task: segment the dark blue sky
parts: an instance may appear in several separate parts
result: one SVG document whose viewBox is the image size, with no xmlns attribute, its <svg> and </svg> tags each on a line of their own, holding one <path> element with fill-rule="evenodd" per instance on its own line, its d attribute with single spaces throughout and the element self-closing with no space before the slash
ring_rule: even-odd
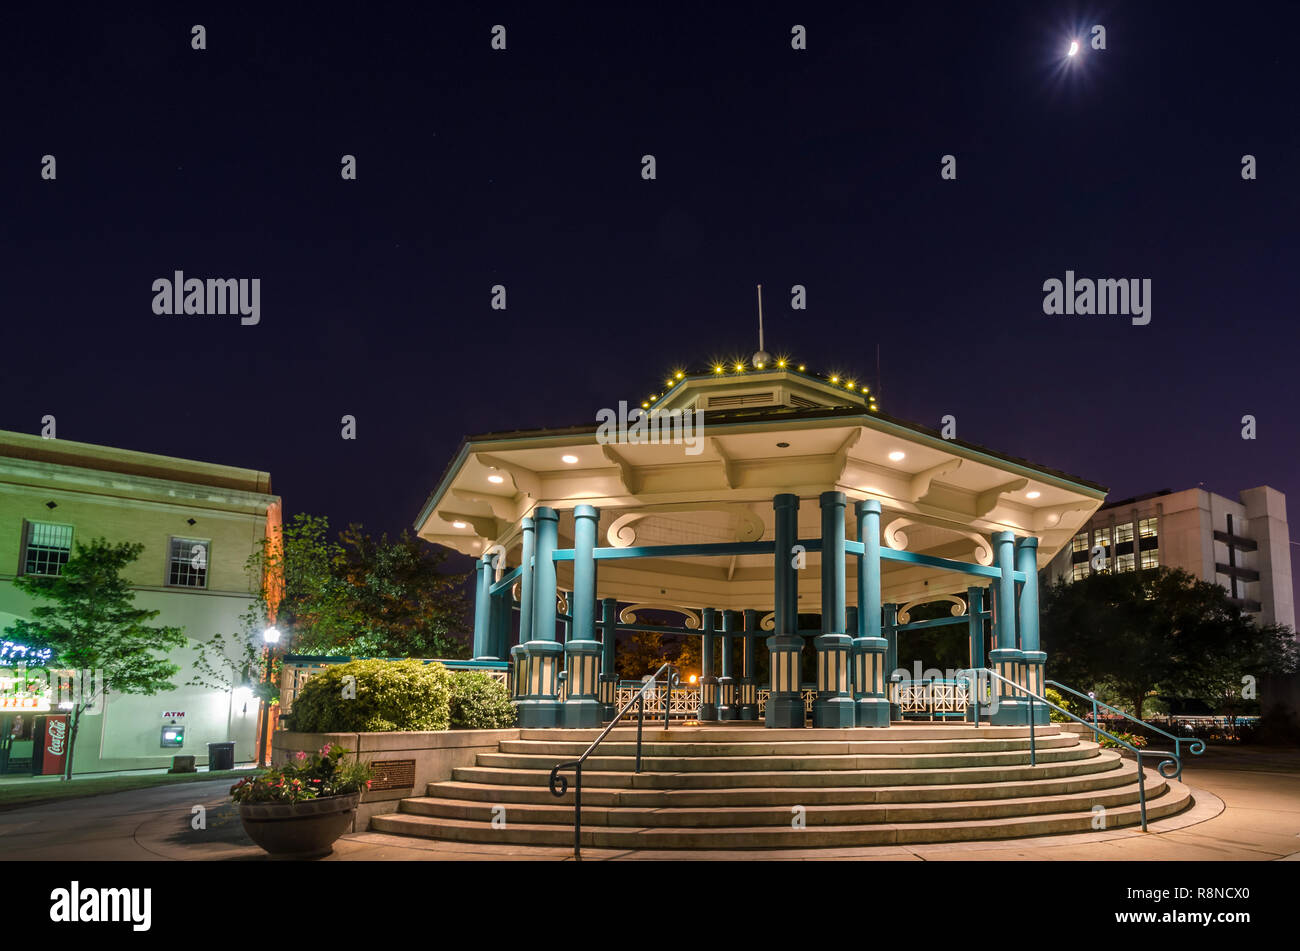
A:
<svg viewBox="0 0 1300 951">
<path fill-rule="evenodd" d="M 1297 500 L 1296 312 L 1300 158 L 1295 52 L 1300 6 L 1293 3 L 1056 3 L 1028 2 L 809 6 L 503 4 L 228 12 L 225 4 L 147 13 L 105 7 L 3 14 L 4 128 L 0 293 L 7 359 L 0 427 L 33 433 L 53 413 L 60 437 L 269 470 L 287 506 L 394 532 L 410 524 L 463 434 L 594 421 L 595 409 L 641 398 L 674 366 L 756 349 L 754 284 L 765 284 L 768 345 L 816 368 L 874 377 L 877 344 L 883 355 L 882 411 L 933 426 L 951 412 L 962 438 L 1110 485 L 1112 497 L 1199 485 L 1224 493 L 1268 483 Z M 180 269 L 189 276 L 261 278 L 261 322 L 153 315 L 151 283 Z M 1151 279 L 1152 319 L 1044 316 L 1042 283 L 1070 269 L 1080 276 Z M 1102 23 L 1108 47 L 1064 64 L 1065 47 Z M 789 310 L 789 287 L 807 286 L 808 311 Z M 342 154 L 357 155 L 358 180 L 340 180 Z M 957 181 L 940 181 L 942 154 L 957 156 Z M 491 311 L 489 288 L 507 286 L 508 310 Z M 1240 179 L 1244 153 L 1258 157 L 1259 180 Z M 790 49 L 792 24 L 807 26 L 808 50 Z M 1258 440 L 1240 439 L 1242 415 L 1258 417 Z M 57 156 L 57 181 L 40 180 L 43 154 Z M 357 416 L 358 440 L 340 439 L 342 415 Z M 656 155 L 658 180 L 642 181 L 640 157 Z M 490 29 L 507 26 L 507 51 L 490 50 Z M 192 24 L 207 27 L 207 50 L 190 49 Z"/>
</svg>

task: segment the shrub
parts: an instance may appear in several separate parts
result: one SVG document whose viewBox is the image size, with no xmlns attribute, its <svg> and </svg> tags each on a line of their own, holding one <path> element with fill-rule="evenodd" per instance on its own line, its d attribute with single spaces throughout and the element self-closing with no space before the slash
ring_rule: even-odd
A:
<svg viewBox="0 0 1300 951">
<path fill-rule="evenodd" d="M 448 730 L 450 723 L 451 676 L 443 665 L 411 659 L 394 661 L 376 659 L 354 661 L 332 666 L 310 678 L 293 701 L 292 728 L 297 731 L 318 733 L 345 732 L 433 731 Z M 356 678 L 353 685 L 346 678 Z"/>
<path fill-rule="evenodd" d="M 481 672 L 475 671 L 453 673 L 451 680 L 450 720 L 453 729 L 492 729 L 513 727 L 516 722 L 516 710 L 511 700 L 506 685 Z"/>
<path fill-rule="evenodd" d="M 1134 747 L 1142 749 L 1148 746 L 1147 740 L 1144 736 L 1136 734 L 1121 732 L 1115 732 L 1114 735 L 1121 740 L 1125 741 Z M 1099 735 L 1098 740 L 1100 746 L 1104 748 L 1116 748 L 1125 749 L 1125 747 L 1103 735 Z"/>
<path fill-rule="evenodd" d="M 1054 689 L 1049 687 L 1043 693 L 1044 698 L 1050 702 L 1070 711 L 1070 707 L 1060 692 Z M 1049 707 L 1049 717 L 1052 722 L 1074 722 L 1069 717 L 1055 709 Z"/>
</svg>

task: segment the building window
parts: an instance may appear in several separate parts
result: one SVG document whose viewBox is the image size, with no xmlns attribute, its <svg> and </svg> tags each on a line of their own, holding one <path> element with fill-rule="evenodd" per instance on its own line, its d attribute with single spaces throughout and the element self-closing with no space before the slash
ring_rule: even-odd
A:
<svg viewBox="0 0 1300 951">
<path fill-rule="evenodd" d="M 1134 540 L 1134 528 L 1132 523 L 1124 523 L 1116 526 L 1115 535 L 1115 544 L 1130 543 Z"/>
<path fill-rule="evenodd" d="M 1158 553 L 1158 549 L 1149 549 L 1141 552 L 1141 567 L 1145 569 L 1158 567 L 1159 563 Z"/>
<path fill-rule="evenodd" d="M 1085 561 L 1072 565 L 1072 574 L 1071 581 L 1077 581 L 1086 578 L 1088 574 L 1088 565 Z"/>
<path fill-rule="evenodd" d="M 1158 517 L 1149 517 L 1151 518 L 1141 519 L 1139 523 L 1139 533 L 1141 538 L 1153 538 L 1157 536 L 1158 530 Z"/>
<path fill-rule="evenodd" d="M 1089 548 L 1089 536 L 1086 530 L 1073 537 L 1072 544 L 1072 551 L 1075 552 L 1087 551 Z"/>
<path fill-rule="evenodd" d="M 1109 527 L 1095 529 L 1094 537 L 1094 545 L 1101 545 L 1105 547 L 1110 547 L 1110 531 Z"/>
<path fill-rule="evenodd" d="M 209 541 L 183 538 L 171 538 L 170 548 L 168 585 L 197 588 L 205 588 L 208 567 Z"/>
<path fill-rule="evenodd" d="M 69 558 L 72 546 L 73 526 L 67 525 L 28 521 L 26 525 L 25 553 L 24 558 L 24 574 L 58 576 Z"/>
<path fill-rule="evenodd" d="M 1132 552 L 1125 554 L 1121 554 L 1116 556 L 1116 569 L 1118 572 L 1135 571 L 1136 557 Z"/>
</svg>

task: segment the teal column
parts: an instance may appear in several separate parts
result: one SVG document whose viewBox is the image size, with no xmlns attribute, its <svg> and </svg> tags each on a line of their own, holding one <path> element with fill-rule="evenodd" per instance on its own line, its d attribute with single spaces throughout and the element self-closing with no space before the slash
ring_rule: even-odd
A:
<svg viewBox="0 0 1300 951">
<path fill-rule="evenodd" d="M 519 633 L 517 645 L 510 650 L 512 665 L 512 695 L 517 702 L 523 698 L 531 681 L 528 666 L 528 655 L 523 646 L 532 640 L 532 618 L 533 565 L 535 553 L 535 523 L 532 517 L 524 517 L 521 522 L 522 537 L 521 544 L 521 562 L 519 606 Z"/>
<path fill-rule="evenodd" d="M 616 688 L 618 680 L 616 667 L 617 600 L 612 598 L 606 598 L 601 601 L 602 608 L 601 619 L 601 672 L 599 676 L 599 694 L 602 720 L 607 723 L 617 714 L 616 697 Z"/>
<path fill-rule="evenodd" d="M 967 610 L 970 659 L 969 664 L 973 671 L 984 667 L 984 645 L 983 616 L 984 604 L 983 599 L 984 589 L 973 586 L 967 589 L 968 606 Z M 972 676 L 970 690 L 981 690 L 982 676 L 977 674 Z M 973 722 L 975 709 L 972 696 L 972 705 L 968 707 L 966 718 L 967 722 Z M 984 706 L 982 694 L 980 694 L 981 710 Z"/>
<path fill-rule="evenodd" d="M 901 705 L 897 699 L 894 676 L 899 669 L 897 620 L 900 606 L 896 603 L 887 603 L 882 606 L 883 623 L 882 634 L 886 642 L 885 665 L 885 684 L 886 694 L 889 704 L 891 720 L 902 720 Z"/>
<path fill-rule="evenodd" d="M 990 652 L 990 663 L 995 672 L 1015 684 L 1022 683 L 1022 655 L 1015 643 L 1015 583 L 1014 579 L 1015 537 L 1011 531 L 995 532 L 992 538 L 995 547 L 996 563 L 1000 573 L 997 583 L 996 612 L 996 649 Z M 990 709 L 990 723 L 997 725 L 1027 725 L 1027 705 L 1017 690 L 1002 681 L 998 681 L 997 704 Z"/>
<path fill-rule="evenodd" d="M 495 659 L 492 653 L 491 636 L 491 621 L 492 601 L 490 591 L 493 581 L 492 556 L 486 555 L 476 561 L 476 595 L 473 634 L 472 657 L 477 660 Z"/>
<path fill-rule="evenodd" d="M 565 645 L 556 641 L 557 612 L 556 607 L 556 574 L 553 554 L 557 546 L 558 530 L 558 516 L 554 509 L 539 506 L 534 514 L 535 534 L 531 576 L 531 638 L 517 648 L 526 660 L 527 674 L 521 685 L 523 691 L 517 703 L 520 727 L 526 729 L 555 727 L 560 725 L 559 683 Z"/>
<path fill-rule="evenodd" d="M 739 710 L 736 697 L 736 682 L 733 676 L 733 660 L 732 656 L 738 611 L 724 609 L 722 617 L 722 634 L 720 639 L 721 655 L 721 671 L 718 680 L 718 718 L 723 721 L 739 719 Z"/>
<path fill-rule="evenodd" d="M 858 538 L 864 548 L 858 566 L 858 635 L 852 642 L 854 674 L 853 687 L 855 722 L 858 727 L 889 727 L 891 718 L 886 679 L 889 673 L 888 640 L 882 636 L 882 592 L 880 548 L 881 503 L 870 499 L 855 502 L 855 512 Z"/>
<path fill-rule="evenodd" d="M 573 591 L 570 601 L 570 635 L 565 644 L 566 670 L 566 692 L 561 721 L 565 728 L 590 728 L 600 726 L 602 721 L 600 705 L 597 695 L 601 645 L 595 638 L 596 566 L 594 552 L 600 515 L 597 509 L 588 505 L 577 505 L 574 510 L 574 534 Z"/>
<path fill-rule="evenodd" d="M 822 550 L 821 557 L 821 634 L 813 641 L 817 652 L 817 698 L 814 704 L 813 725 L 822 728 L 850 728 L 856 724 L 856 705 L 852 694 L 850 671 L 853 640 L 846 632 L 845 551 L 845 527 L 844 522 L 846 498 L 842 492 L 823 492 L 820 497 Z"/>
<path fill-rule="evenodd" d="M 783 493 L 774 497 L 775 525 L 774 580 L 774 635 L 766 639 L 771 667 L 771 686 L 764 719 L 767 728 L 803 728 L 805 721 L 804 705 L 800 690 L 800 663 L 803 639 L 798 632 L 797 571 L 792 562 L 794 555 L 792 550 L 798 541 L 798 498 L 795 494 Z"/>
<path fill-rule="evenodd" d="M 1018 606 L 1023 678 L 1022 682 L 1026 689 L 1043 697 L 1045 653 L 1039 651 L 1039 603 L 1037 557 L 1038 539 L 1034 537 L 1022 537 L 1017 544 L 1017 570 L 1025 575 Z M 1036 702 L 1033 706 L 1036 723 L 1049 723 L 1049 709 L 1043 704 Z"/>
<path fill-rule="evenodd" d="M 719 721 L 718 694 L 718 680 L 714 673 L 714 634 L 717 622 L 715 608 L 704 608 L 702 614 L 702 626 L 701 649 L 700 704 L 698 718 L 700 723 Z"/>
<path fill-rule="evenodd" d="M 738 719 L 744 721 L 754 721 L 758 719 L 756 668 L 756 642 L 759 623 L 759 612 L 752 609 L 746 609 L 743 613 L 744 633 L 742 644 L 741 677 L 737 684 L 738 706 Z"/>
</svg>

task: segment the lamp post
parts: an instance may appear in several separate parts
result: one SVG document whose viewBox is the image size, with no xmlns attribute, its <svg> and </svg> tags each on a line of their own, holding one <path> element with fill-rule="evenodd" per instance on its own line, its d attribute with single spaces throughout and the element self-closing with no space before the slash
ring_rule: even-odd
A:
<svg viewBox="0 0 1300 951">
<path fill-rule="evenodd" d="M 258 766 L 268 766 L 270 753 L 269 722 L 269 697 L 264 697 L 262 701 L 261 732 L 261 742 L 258 754 Z M 265 645 L 265 671 L 264 682 L 269 685 L 271 676 L 271 653 L 273 646 L 279 642 L 281 634 L 275 626 L 268 626 L 263 633 L 263 638 Z"/>
</svg>

